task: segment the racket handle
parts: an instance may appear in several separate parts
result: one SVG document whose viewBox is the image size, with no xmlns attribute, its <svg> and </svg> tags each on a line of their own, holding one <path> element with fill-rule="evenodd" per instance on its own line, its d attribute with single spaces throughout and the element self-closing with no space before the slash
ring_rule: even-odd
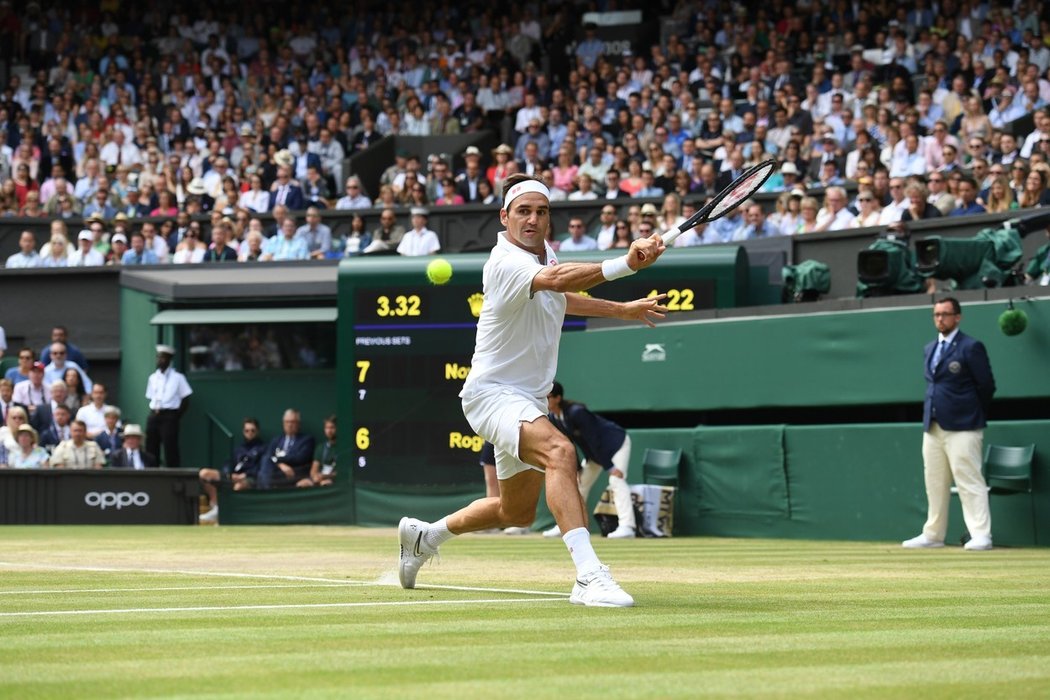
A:
<svg viewBox="0 0 1050 700">
<path fill-rule="evenodd" d="M 684 232 L 680 229 L 675 229 L 668 232 L 661 237 L 666 247 L 670 248 L 676 238 Z"/>
</svg>

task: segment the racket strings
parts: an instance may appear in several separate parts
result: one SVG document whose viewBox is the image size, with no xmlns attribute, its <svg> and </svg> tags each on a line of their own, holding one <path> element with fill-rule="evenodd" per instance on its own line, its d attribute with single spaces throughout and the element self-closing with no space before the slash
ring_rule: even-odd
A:
<svg viewBox="0 0 1050 700">
<path fill-rule="evenodd" d="M 731 210 L 736 207 L 748 198 L 755 194 L 772 172 L 775 166 L 773 163 L 768 163 L 751 174 L 738 184 L 721 200 L 715 206 L 712 210 L 710 218 L 715 218 Z"/>
</svg>

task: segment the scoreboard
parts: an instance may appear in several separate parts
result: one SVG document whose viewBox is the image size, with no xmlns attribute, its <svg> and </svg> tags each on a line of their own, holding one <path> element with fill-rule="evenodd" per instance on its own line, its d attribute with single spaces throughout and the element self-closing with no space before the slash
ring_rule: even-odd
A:
<svg viewBox="0 0 1050 700">
<path fill-rule="evenodd" d="M 458 395 L 470 368 L 477 323 L 483 300 L 482 269 L 488 254 L 446 255 L 453 267 L 452 281 L 440 286 L 427 283 L 424 266 L 433 258 L 352 258 L 340 264 L 338 290 L 338 351 L 337 382 L 341 453 L 346 449 L 345 463 L 353 466 L 353 481 L 362 484 L 403 488 L 422 487 L 433 490 L 482 481 L 479 456 L 483 440 L 474 433 L 463 416 Z M 595 296 L 622 301 L 667 293 L 666 305 L 675 313 L 733 305 L 741 288 L 746 289 L 746 256 L 740 248 L 731 247 L 699 252 L 672 251 L 650 268 L 635 275 L 591 290 Z M 567 316 L 564 332 L 585 331 L 586 320 Z M 609 255 L 582 254 L 558 258 L 561 262 L 601 260 Z"/>
</svg>

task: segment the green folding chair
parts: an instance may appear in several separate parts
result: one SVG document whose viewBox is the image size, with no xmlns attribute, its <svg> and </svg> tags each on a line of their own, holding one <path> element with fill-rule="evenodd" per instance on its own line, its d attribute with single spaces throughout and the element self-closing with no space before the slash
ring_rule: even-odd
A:
<svg viewBox="0 0 1050 700">
<path fill-rule="evenodd" d="M 1011 495 L 1025 493 L 1030 495 L 1033 533 L 1034 543 L 1037 534 L 1032 466 L 1034 458 L 1035 445 L 1009 446 L 991 444 L 987 446 L 984 461 L 984 472 L 990 494 Z"/>
<path fill-rule="evenodd" d="M 1035 445 L 1011 446 L 989 444 L 986 448 L 982 467 L 989 495 L 1014 495 L 1024 493 L 1029 493 L 1032 523 L 1033 543 L 1037 543 L 1037 528 L 1032 467 L 1034 457 Z M 958 495 L 957 487 L 953 485 L 950 490 L 952 495 Z M 964 540 L 969 537 L 966 533 Z"/>
<path fill-rule="evenodd" d="M 678 487 L 679 470 L 682 454 L 682 449 L 665 449 L 647 448 L 644 453 L 643 460 L 643 481 L 647 484 Z"/>
</svg>

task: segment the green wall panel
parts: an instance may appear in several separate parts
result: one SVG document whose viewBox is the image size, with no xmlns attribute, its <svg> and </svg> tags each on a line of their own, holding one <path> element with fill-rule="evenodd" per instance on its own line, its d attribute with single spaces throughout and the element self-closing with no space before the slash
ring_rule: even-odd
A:
<svg viewBox="0 0 1050 700">
<path fill-rule="evenodd" d="M 730 431 L 714 428 L 699 428 L 694 432 L 693 469 L 697 475 L 699 512 L 740 517 L 789 518 L 790 510 L 784 448 L 784 426 L 746 426 Z"/>
<path fill-rule="evenodd" d="M 785 430 L 785 444 L 792 503 L 792 515 L 789 530 L 791 537 L 836 538 L 858 540 L 902 540 L 917 533 L 925 520 L 926 502 L 923 487 L 921 453 L 921 425 L 899 425 L 799 426 Z"/>
<path fill-rule="evenodd" d="M 331 487 L 319 488 L 237 492 L 225 488 L 220 491 L 220 523 L 224 525 L 259 524 L 335 524 L 344 525 L 353 523 L 352 494 L 349 486 L 336 484 Z"/>
<path fill-rule="evenodd" d="M 120 316 L 121 336 L 120 391 L 117 399 L 122 410 L 123 421 L 139 423 L 145 430 L 145 422 L 148 412 L 148 401 L 144 398 L 148 377 L 156 368 L 156 357 L 157 329 L 149 324 L 156 311 L 156 304 L 151 295 L 127 288 L 121 288 L 121 312 Z"/>
</svg>

